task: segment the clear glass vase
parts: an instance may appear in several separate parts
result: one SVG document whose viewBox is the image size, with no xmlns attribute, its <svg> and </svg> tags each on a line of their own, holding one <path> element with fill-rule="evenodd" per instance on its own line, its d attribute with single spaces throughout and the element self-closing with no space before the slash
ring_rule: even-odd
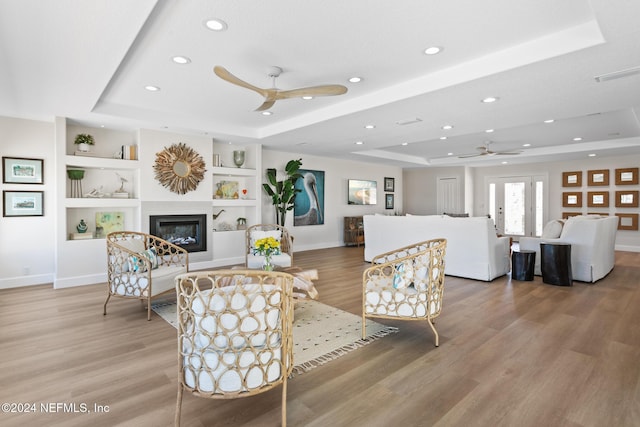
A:
<svg viewBox="0 0 640 427">
<path fill-rule="evenodd" d="M 269 254 L 270 255 L 265 255 L 264 258 L 262 269 L 265 271 L 273 271 L 274 267 L 274 266 L 272 263 L 271 255 Z"/>
</svg>

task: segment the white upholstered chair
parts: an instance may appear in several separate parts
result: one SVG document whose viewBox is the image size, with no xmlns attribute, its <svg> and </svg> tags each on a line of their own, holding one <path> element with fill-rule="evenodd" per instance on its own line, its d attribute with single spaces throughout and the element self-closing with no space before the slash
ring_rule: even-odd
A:
<svg viewBox="0 0 640 427">
<path fill-rule="evenodd" d="M 272 255 L 272 263 L 276 266 L 284 268 L 293 266 L 293 249 L 292 251 L 293 240 L 286 228 L 282 226 L 274 224 L 258 224 L 247 228 L 245 233 L 246 241 L 245 267 L 252 269 L 257 269 L 262 267 L 264 260 L 264 256 L 256 253 L 254 249 L 256 240 L 267 237 L 272 237 L 280 242 L 280 254 Z"/>
<path fill-rule="evenodd" d="M 363 274 L 363 289 L 362 334 L 363 340 L 366 335 L 366 317 L 411 320 L 426 320 L 431 328 L 435 335 L 435 346 L 439 346 L 439 337 L 434 325 L 434 319 L 440 315 L 442 307 L 445 275 L 445 261 L 446 239 L 433 239 L 394 250 L 374 257 L 372 261 L 373 265 L 365 270 Z"/>
<path fill-rule="evenodd" d="M 130 231 L 111 232 L 106 236 L 107 252 L 107 275 L 108 295 L 104 305 L 104 314 L 107 315 L 107 304 L 112 296 L 125 298 L 136 299 L 147 302 L 147 319 L 151 320 L 151 299 L 161 294 L 175 290 L 174 278 L 177 274 L 188 272 L 188 251 L 161 238 L 146 233 Z"/>
<path fill-rule="evenodd" d="M 175 278 L 177 297 L 179 377 L 175 421 L 175 426 L 180 424 L 182 400 L 184 391 L 199 397 L 217 399 L 229 399 L 250 396 L 264 392 L 282 384 L 282 426 L 286 426 L 286 411 L 287 379 L 293 367 L 293 303 L 292 299 L 293 277 L 288 273 L 257 270 L 245 270 L 234 269 L 187 273 Z"/>
</svg>

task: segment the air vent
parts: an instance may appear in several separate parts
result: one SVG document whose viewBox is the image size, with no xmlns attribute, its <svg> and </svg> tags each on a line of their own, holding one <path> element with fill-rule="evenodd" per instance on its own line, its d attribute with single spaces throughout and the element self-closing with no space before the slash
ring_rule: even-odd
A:
<svg viewBox="0 0 640 427">
<path fill-rule="evenodd" d="M 640 74 L 640 67 L 634 67 L 627 69 L 613 72 L 596 76 L 595 79 L 598 82 L 602 82 L 616 79 L 626 77 L 637 74 Z"/>
<path fill-rule="evenodd" d="M 408 119 L 397 121 L 396 124 L 399 125 L 407 125 L 417 123 L 423 121 L 419 118 L 410 118 L 412 119 Z"/>
</svg>

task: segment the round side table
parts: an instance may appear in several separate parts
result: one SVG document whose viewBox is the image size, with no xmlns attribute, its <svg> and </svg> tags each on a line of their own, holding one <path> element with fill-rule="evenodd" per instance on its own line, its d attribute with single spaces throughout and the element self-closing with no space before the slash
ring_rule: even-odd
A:
<svg viewBox="0 0 640 427">
<path fill-rule="evenodd" d="M 543 283 L 561 286 L 572 286 L 573 284 L 571 261 L 571 244 L 563 243 L 540 243 L 541 261 L 541 270 Z"/>
<path fill-rule="evenodd" d="M 512 252 L 512 279 L 520 281 L 532 281 L 534 278 L 534 272 L 536 251 L 531 250 L 521 250 Z"/>
</svg>

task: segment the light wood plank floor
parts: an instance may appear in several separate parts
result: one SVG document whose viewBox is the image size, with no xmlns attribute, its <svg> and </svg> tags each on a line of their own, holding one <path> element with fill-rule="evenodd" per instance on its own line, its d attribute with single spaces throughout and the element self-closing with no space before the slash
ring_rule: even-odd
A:
<svg viewBox="0 0 640 427">
<path fill-rule="evenodd" d="M 537 276 L 533 282 L 511 281 L 508 275 L 490 283 L 447 277 L 443 312 L 436 325 L 441 335 L 439 348 L 433 347 L 433 334 L 423 322 L 385 322 L 400 327 L 400 331 L 289 381 L 288 420 L 290 426 L 611 426 L 640 426 L 640 254 L 618 252 L 614 272 L 594 285 L 577 282 L 571 289 L 546 285 Z M 154 314 L 149 323 L 139 302 L 111 299 L 108 316 L 102 316 L 105 284 L 57 290 L 44 286 L 0 291 L 0 401 L 37 404 L 36 413 L 1 413 L 1 426 L 167 426 L 173 424 L 177 377 L 176 330 Z M 349 247 L 302 252 L 295 255 L 297 266 L 319 269 L 318 289 L 321 301 L 359 315 L 361 308 L 361 274 L 365 267 L 362 248 Z M 280 389 L 249 398 L 223 401 L 212 401 L 184 395 L 183 426 L 279 426 Z M 39 404 L 72 403 L 81 412 L 85 403 L 90 413 L 67 413 L 63 407 L 49 406 L 58 412 L 43 413 Z M 94 412 L 94 404 L 102 406 L 103 412 Z"/>
</svg>

